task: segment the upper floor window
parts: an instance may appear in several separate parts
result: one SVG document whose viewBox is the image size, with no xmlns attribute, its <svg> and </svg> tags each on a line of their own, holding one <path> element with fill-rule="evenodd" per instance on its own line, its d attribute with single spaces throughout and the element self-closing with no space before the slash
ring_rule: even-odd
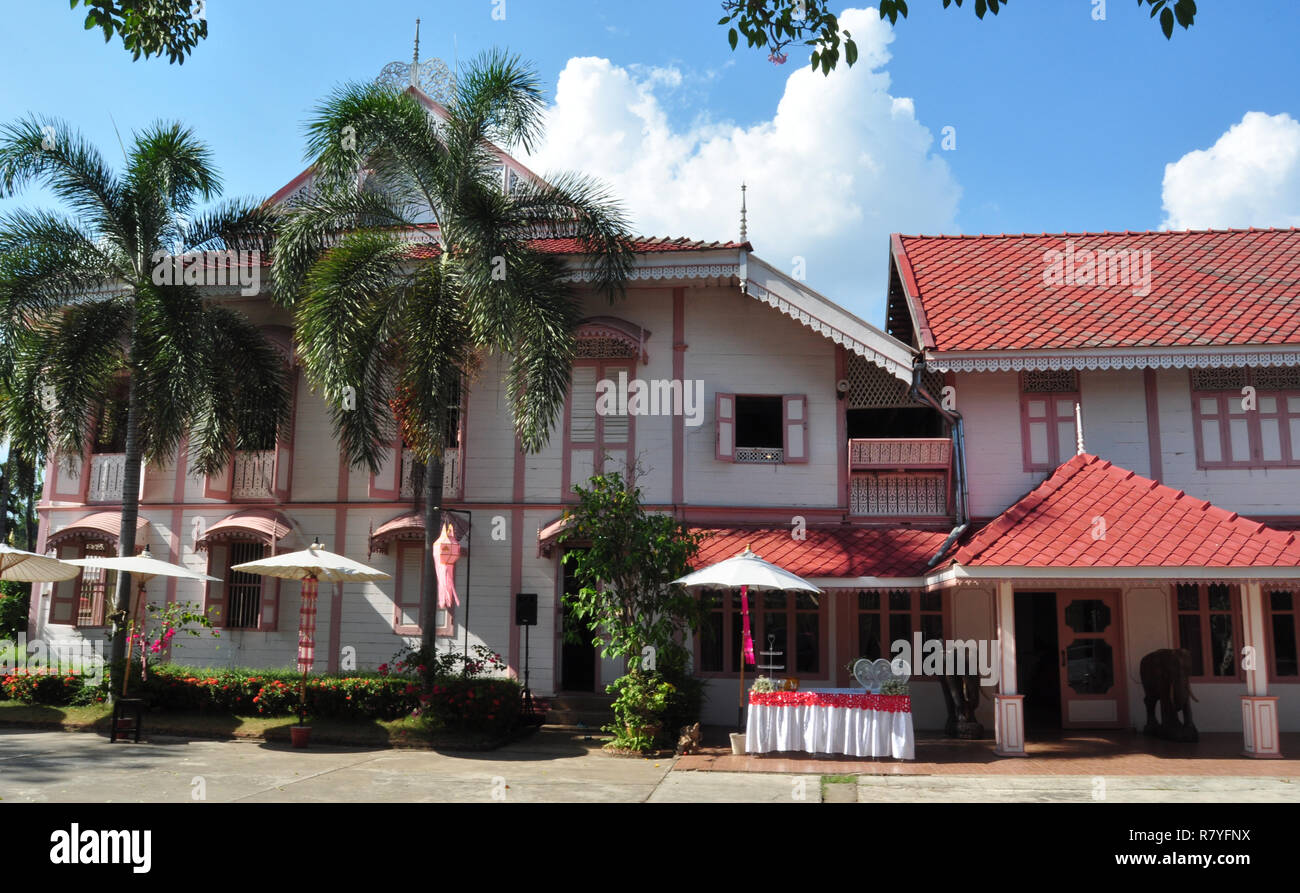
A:
<svg viewBox="0 0 1300 893">
<path fill-rule="evenodd" d="M 1054 470 L 1076 452 L 1077 437 L 1076 418 L 1076 406 L 1080 401 L 1077 373 L 1069 370 L 1024 372 L 1021 376 L 1021 421 L 1024 470 L 1032 472 Z"/>
<path fill-rule="evenodd" d="M 719 460 L 740 463 L 784 464 L 808 462 L 807 399 L 805 395 L 742 395 L 718 393 L 716 397 L 716 456 Z"/>
<path fill-rule="evenodd" d="M 1233 368 L 1191 370 L 1191 394 L 1198 469 L 1300 466 L 1300 367 L 1268 367 L 1256 369 Z"/>
<path fill-rule="evenodd" d="M 126 379 L 120 379 L 115 383 L 98 410 L 95 423 L 93 453 L 98 454 L 125 453 L 125 445 L 128 416 L 128 384 Z"/>
</svg>

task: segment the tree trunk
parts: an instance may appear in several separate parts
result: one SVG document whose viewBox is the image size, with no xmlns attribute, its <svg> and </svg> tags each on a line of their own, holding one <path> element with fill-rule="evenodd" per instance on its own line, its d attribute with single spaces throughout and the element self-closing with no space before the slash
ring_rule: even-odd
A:
<svg viewBox="0 0 1300 893">
<path fill-rule="evenodd" d="M 420 619 L 422 635 L 422 645 L 431 649 L 436 639 L 439 588 L 433 561 L 433 545 L 441 532 L 443 489 L 443 463 L 440 443 L 437 456 L 425 465 L 423 487 L 423 512 L 425 532 L 422 572 L 423 589 L 421 600 Z"/>
<path fill-rule="evenodd" d="M 136 376 L 131 375 L 128 389 L 128 408 L 119 546 L 118 555 L 128 557 L 135 554 L 137 521 L 139 512 L 139 496 L 142 448 L 139 439 L 139 405 Z M 126 651 L 127 622 L 130 616 L 132 580 L 130 573 L 118 573 L 114 611 L 118 618 L 113 631 L 110 660 L 114 670 L 125 661 Z M 116 692 L 119 688 L 120 678 L 112 678 L 110 692 Z M 129 670 L 123 665 L 122 672 Z"/>
</svg>

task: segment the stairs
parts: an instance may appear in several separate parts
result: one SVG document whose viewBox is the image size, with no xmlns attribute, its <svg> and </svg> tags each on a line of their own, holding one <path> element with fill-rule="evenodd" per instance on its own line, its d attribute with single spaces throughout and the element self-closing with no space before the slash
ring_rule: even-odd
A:
<svg viewBox="0 0 1300 893">
<path fill-rule="evenodd" d="M 614 699 L 612 695 L 582 692 L 562 692 L 549 699 L 549 709 L 545 717 L 545 727 L 576 731 L 583 730 L 586 734 L 597 735 L 601 734 L 601 726 L 614 721 L 611 706 Z"/>
</svg>

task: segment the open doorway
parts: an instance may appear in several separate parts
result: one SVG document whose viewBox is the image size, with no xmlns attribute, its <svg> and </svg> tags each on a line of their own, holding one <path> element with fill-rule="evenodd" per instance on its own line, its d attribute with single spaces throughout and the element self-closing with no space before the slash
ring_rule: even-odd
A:
<svg viewBox="0 0 1300 893">
<path fill-rule="evenodd" d="M 1027 729 L 1061 729 L 1061 698 L 1058 619 L 1056 594 L 1051 592 L 1016 592 L 1014 601 L 1017 678 L 1017 691 L 1024 695 L 1025 724 Z"/>
<path fill-rule="evenodd" d="M 587 623 L 575 617 L 567 605 L 562 601 L 562 623 L 563 637 L 561 645 L 560 690 L 572 692 L 596 692 L 598 657 L 595 647 L 592 643 L 592 631 Z M 566 595 L 578 592 L 580 587 L 572 572 L 572 563 L 560 561 L 563 574 L 563 591 Z M 569 636 L 570 631 L 576 631 L 581 641 L 575 641 Z"/>
</svg>

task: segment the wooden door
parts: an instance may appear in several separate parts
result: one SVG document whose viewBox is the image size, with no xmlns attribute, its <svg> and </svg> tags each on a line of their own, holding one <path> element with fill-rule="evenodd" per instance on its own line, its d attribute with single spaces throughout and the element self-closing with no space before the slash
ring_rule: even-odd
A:
<svg viewBox="0 0 1300 893">
<path fill-rule="evenodd" d="M 1119 593 L 1115 591 L 1080 591 L 1060 590 L 1058 594 L 1062 727 L 1067 728 L 1119 728 L 1125 723 L 1126 690 L 1119 610 Z"/>
</svg>

